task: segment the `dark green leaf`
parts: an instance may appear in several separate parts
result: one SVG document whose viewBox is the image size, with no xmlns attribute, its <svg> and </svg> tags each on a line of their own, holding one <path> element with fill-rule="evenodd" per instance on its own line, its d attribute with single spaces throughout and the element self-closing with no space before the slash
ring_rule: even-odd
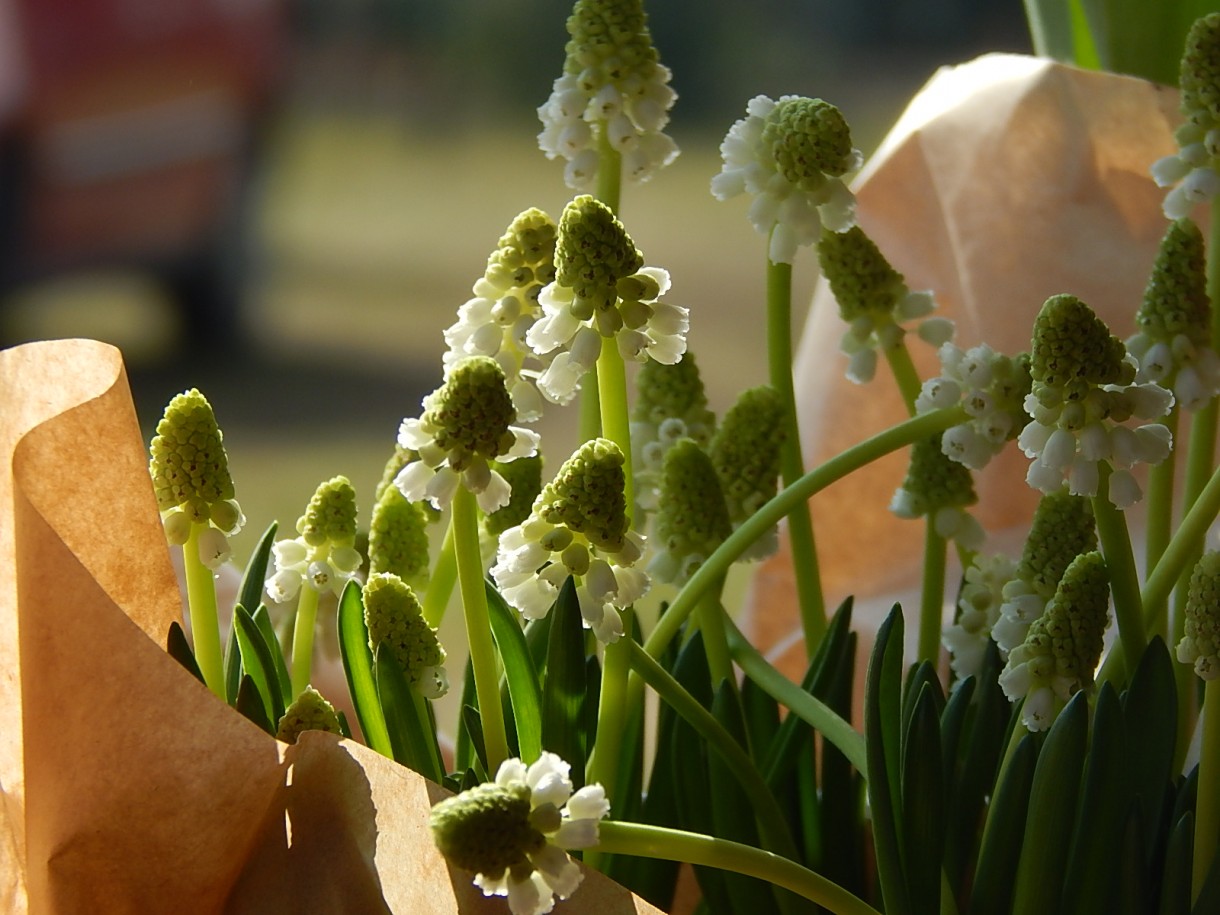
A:
<svg viewBox="0 0 1220 915">
<path fill-rule="evenodd" d="M 861 898 L 867 897 L 863 815 L 864 780 L 847 759 L 832 743 L 824 742 L 821 749 L 821 860 L 808 856 L 808 864 L 819 864 L 819 871 Z M 847 641 L 831 688 L 826 695 L 826 700 L 832 709 L 845 718 L 850 717 L 854 703 L 855 665 L 857 637 L 853 632 Z M 806 838 L 807 849 L 814 843 Z"/>
<path fill-rule="evenodd" d="M 268 719 L 278 723 L 283 716 L 285 708 L 278 682 L 272 649 L 265 642 L 261 631 L 243 606 L 239 604 L 234 608 L 234 619 L 243 669 L 250 676 L 262 699 Z"/>
<path fill-rule="evenodd" d="M 969 910 L 970 915 L 992 915 L 1009 912 L 1025 830 L 1030 795 L 1038 753 L 1036 739 L 1030 734 L 1022 738 L 1001 772 L 982 838 Z"/>
<path fill-rule="evenodd" d="M 481 717 L 476 706 L 466 704 L 462 706 L 461 718 L 462 726 L 469 742 L 470 749 L 474 757 L 471 768 L 481 773 L 480 781 L 485 780 L 488 768 L 485 744 L 482 727 Z"/>
<path fill-rule="evenodd" d="M 197 663 L 193 652 L 182 627 L 177 621 L 172 621 L 167 634 L 167 653 L 176 660 L 190 673 L 202 683 L 205 683 L 203 676 Z"/>
<path fill-rule="evenodd" d="M 277 726 L 272 724 L 267 715 L 264 700 L 253 680 L 247 673 L 241 677 L 234 708 L 241 714 L 269 734 L 274 736 L 277 731 Z"/>
<path fill-rule="evenodd" d="M 337 619 L 340 655 L 351 698 L 365 741 L 369 747 L 387 757 L 393 758 L 393 750 L 378 698 L 373 671 L 373 659 L 369 648 L 360 585 L 349 581 L 340 598 Z"/>
<path fill-rule="evenodd" d="M 436 748 L 435 736 L 428 727 L 422 703 L 413 693 L 397 660 L 383 642 L 378 647 L 374 657 L 374 678 L 395 761 L 439 783 L 443 775 L 439 761 L 439 752 Z"/>
<path fill-rule="evenodd" d="M 1192 888 L 1191 884 L 1194 824 L 1193 814 L 1187 812 L 1177 820 L 1170 834 L 1164 868 L 1162 872 L 1161 893 L 1158 915 L 1190 915 Z"/>
<path fill-rule="evenodd" d="M 337 709 L 336 714 L 339 722 L 340 732 L 343 737 L 352 740 L 353 736 L 346 714 L 342 709 Z"/>
<path fill-rule="evenodd" d="M 941 749 L 938 698 L 940 691 L 939 682 L 916 679 L 911 682 L 920 683 L 919 695 L 913 704 L 904 742 L 902 801 L 903 856 L 912 911 L 921 915 L 936 915 L 940 912 L 941 864 L 944 841 L 944 772 Z"/>
<path fill-rule="evenodd" d="M 1139 803 L 1131 804 L 1130 813 L 1120 830 L 1119 854 L 1107 867 L 1111 880 L 1108 888 L 1111 905 L 1104 910 L 1115 915 L 1144 915 L 1151 910 L 1145 862 L 1146 854 L 1142 837 L 1145 831 Z M 1070 909 L 1063 908 L 1062 912 L 1074 912 Z"/>
<path fill-rule="evenodd" d="M 272 522 L 263 534 L 246 567 L 238 594 L 238 603 L 245 607 L 259 607 L 266 579 L 269 560 L 278 526 L 276 522 Z M 241 674 L 240 653 L 236 637 L 236 627 L 231 622 L 224 660 L 224 671 L 227 699 L 230 704 L 235 703 Z"/>
<path fill-rule="evenodd" d="M 490 582 L 485 582 L 492 631 L 503 665 L 512 711 L 511 719 L 515 727 L 519 757 L 528 764 L 534 762 L 542 753 L 542 726 L 541 717 L 542 693 L 535 667 L 517 616 Z"/>
<path fill-rule="evenodd" d="M 542 746 L 570 763 L 573 782 L 577 785 L 582 784 L 587 758 L 585 707 L 587 679 L 583 624 L 573 579 L 569 576 L 561 589 L 559 597 L 550 614 L 552 619 L 550 628 L 542 703 Z"/>
<path fill-rule="evenodd" d="M 1146 825 L 1150 831 L 1144 837 L 1145 848 L 1151 849 L 1159 846 L 1163 838 L 1159 833 L 1164 823 L 1166 791 L 1172 777 L 1177 725 L 1177 697 L 1172 660 L 1164 643 L 1159 636 L 1151 640 L 1137 666 L 1126 691 L 1122 696 L 1123 714 L 1129 738 L 1123 760 L 1134 795 L 1142 799 Z"/>
<path fill-rule="evenodd" d="M 292 695 L 291 680 L 285 661 L 283 652 L 266 606 L 260 604 L 252 615 L 252 620 L 262 633 L 264 641 L 270 651 L 275 673 L 275 678 L 280 690 L 280 694 L 285 707 L 289 706 L 296 697 Z"/>
</svg>

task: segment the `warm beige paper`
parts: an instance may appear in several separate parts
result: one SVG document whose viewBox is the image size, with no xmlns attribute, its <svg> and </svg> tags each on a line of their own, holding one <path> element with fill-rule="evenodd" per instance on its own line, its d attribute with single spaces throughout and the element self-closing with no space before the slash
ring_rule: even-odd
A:
<svg viewBox="0 0 1220 915">
<path fill-rule="evenodd" d="M 217 913 L 396 913 L 428 915 L 507 912 L 504 900 L 485 900 L 470 884 L 470 875 L 451 872 L 430 839 L 426 814 L 443 790 L 360 745 L 313 733 L 292 748 L 276 741 L 219 702 L 162 650 L 166 630 L 181 614 L 179 594 L 147 475 L 147 460 L 118 351 L 104 344 L 75 340 L 32 344 L 0 352 L 0 566 L 0 698 L 6 724 L 0 744 L 0 910 L 9 913 Z M 591 872 L 567 910 L 604 915 L 657 912 L 602 876 Z"/>
</svg>

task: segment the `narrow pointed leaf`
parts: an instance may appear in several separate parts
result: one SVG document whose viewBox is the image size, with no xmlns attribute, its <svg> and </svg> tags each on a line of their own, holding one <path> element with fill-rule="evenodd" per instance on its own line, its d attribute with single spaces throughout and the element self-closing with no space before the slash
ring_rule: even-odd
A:
<svg viewBox="0 0 1220 915">
<path fill-rule="evenodd" d="M 260 606 L 270 556 L 278 526 L 277 522 L 272 522 L 264 532 L 245 569 L 239 590 L 237 603 L 248 608 Z M 231 623 L 224 658 L 224 678 L 227 698 L 230 704 L 235 703 L 241 675 L 240 652 L 236 637 L 236 627 Z"/>
<path fill-rule="evenodd" d="M 537 674 L 523 631 L 514 612 L 495 588 L 488 582 L 486 588 L 491 628 L 503 665 L 505 679 L 511 703 L 512 715 L 520 758 L 528 765 L 538 759 L 542 751 L 542 724 L 541 717 L 542 693 Z"/>
<path fill-rule="evenodd" d="M 374 657 L 374 677 L 395 760 L 434 781 L 440 782 L 443 775 L 439 765 L 439 751 L 435 749 L 435 736 L 427 730 L 419 712 L 416 702 L 400 665 L 383 641 L 378 647 Z"/>
<path fill-rule="evenodd" d="M 351 698 L 365 741 L 370 748 L 387 757 L 393 758 L 393 750 L 377 694 L 373 671 L 373 657 L 368 645 L 368 632 L 365 624 L 362 598 L 359 585 L 350 581 L 342 592 L 337 617 L 340 655 Z"/>
<path fill-rule="evenodd" d="M 902 776 L 902 822 L 904 841 L 904 861 L 912 911 L 921 915 L 936 915 L 940 912 L 941 864 L 944 841 L 944 773 L 940 737 L 938 697 L 940 691 L 939 682 L 920 681 L 919 696 L 913 704 L 906 730 Z"/>
<path fill-rule="evenodd" d="M 272 652 L 258 627 L 244 607 L 238 604 L 233 612 L 243 669 L 249 675 L 263 700 L 268 719 L 278 723 L 283 716 L 285 707 L 278 681 Z"/>
<path fill-rule="evenodd" d="M 269 734 L 275 735 L 277 728 L 272 724 L 267 716 L 265 702 L 253 680 L 248 674 L 243 674 L 240 681 L 234 706 L 237 711 Z"/>
<path fill-rule="evenodd" d="M 544 684 L 541 707 L 542 746 L 569 762 L 574 780 L 582 778 L 586 767 L 588 745 L 586 740 L 585 702 L 587 678 L 582 620 L 573 580 L 569 576 L 561 589 L 559 598 L 552 609 Z"/>
<path fill-rule="evenodd" d="M 172 621 L 167 634 L 167 653 L 176 660 L 190 673 L 202 683 L 205 682 L 193 652 L 182 627 L 177 621 Z"/>
<path fill-rule="evenodd" d="M 1191 903 L 1191 873 L 1193 849 L 1194 816 L 1188 812 L 1179 818 L 1170 834 L 1164 868 L 1162 873 L 1161 894 L 1158 915 L 1190 915 Z"/>
<path fill-rule="evenodd" d="M 296 697 L 292 695 L 291 679 L 288 671 L 283 652 L 266 606 L 260 603 L 252 615 L 252 620 L 262 634 L 265 643 L 270 651 L 276 681 L 279 687 L 281 697 L 286 709 Z"/>
<path fill-rule="evenodd" d="M 1021 739 L 1001 775 L 991 805 L 982 839 L 969 910 L 970 915 L 990 915 L 1009 912 L 1025 830 L 1030 795 L 1037 758 L 1037 741 L 1031 734 Z"/>
<path fill-rule="evenodd" d="M 1177 698 L 1172 661 L 1163 641 L 1157 636 L 1149 643 L 1122 698 L 1123 712 L 1129 739 L 1123 759 L 1134 795 L 1142 799 L 1148 832 L 1144 837 L 1145 848 L 1150 848 L 1160 844 L 1158 833 L 1164 820 L 1166 791 L 1172 777 L 1177 725 Z"/>
</svg>

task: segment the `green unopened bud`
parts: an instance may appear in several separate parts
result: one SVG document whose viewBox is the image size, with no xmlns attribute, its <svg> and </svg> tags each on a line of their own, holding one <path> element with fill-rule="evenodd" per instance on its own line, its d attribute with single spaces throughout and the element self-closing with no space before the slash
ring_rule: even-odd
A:
<svg viewBox="0 0 1220 915">
<path fill-rule="evenodd" d="M 959 508 L 974 504 L 977 500 L 972 474 L 968 468 L 944 454 L 941 445 L 942 435 L 938 434 L 913 444 L 907 476 L 891 507 L 899 516 L 910 518 L 921 517 L 945 508 Z"/>
<path fill-rule="evenodd" d="M 321 694 L 311 687 L 307 687 L 288 708 L 278 724 L 277 738 L 290 744 L 295 744 L 303 731 L 318 730 L 341 735 L 341 729 L 338 716 L 334 708 Z"/>
<path fill-rule="evenodd" d="M 636 381 L 638 396 L 633 412 L 633 421 L 658 427 L 667 420 L 676 419 L 683 423 L 685 435 L 702 444 L 707 444 L 714 430 L 715 415 L 708 407 L 708 401 L 694 355 L 688 350 L 677 364 L 665 364 L 650 359 L 641 365 Z"/>
<path fill-rule="evenodd" d="M 826 176 L 840 177 L 856 164 L 849 126 L 838 108 L 824 100 L 789 96 L 780 100 L 767 117 L 762 136 L 764 146 L 770 150 L 780 174 L 790 182 L 807 191 L 816 190 L 824 184 Z"/>
<path fill-rule="evenodd" d="M 426 528 L 428 519 L 422 503 L 413 503 L 407 500 L 396 487 L 390 486 L 383 492 L 372 513 L 368 551 L 371 573 L 392 572 L 406 582 L 417 582 L 425 577 L 429 562 L 429 540 Z"/>
<path fill-rule="evenodd" d="M 573 289 L 578 299 L 588 301 L 596 310 L 611 307 L 617 299 L 616 282 L 638 272 L 643 265 L 643 259 L 622 224 L 608 207 L 592 196 L 582 195 L 571 201 L 565 209 L 561 218 L 556 249 L 556 281 L 563 286 Z"/>
<path fill-rule="evenodd" d="M 210 404 L 196 388 L 174 397 L 167 406 L 151 444 L 150 472 L 159 509 L 163 511 L 191 503 L 195 514 L 203 514 L 201 520 L 207 520 L 208 512 L 205 507 L 221 501 L 233 499 L 235 494 L 220 431 Z"/>
<path fill-rule="evenodd" d="M 484 520 L 484 528 L 488 535 L 496 537 L 509 528 L 522 523 L 529 517 L 532 505 L 542 488 L 542 457 L 538 455 L 503 463 L 497 462 L 492 467 L 504 478 L 511 488 L 510 500 L 508 504 L 486 516 Z"/>
<path fill-rule="evenodd" d="M 740 525 L 776 494 L 780 468 L 780 452 L 785 436 L 782 405 L 778 391 L 768 386 L 760 386 L 744 392 L 725 416 L 711 443 L 710 452 L 712 463 L 720 480 L 733 527 Z"/>
<path fill-rule="evenodd" d="M 861 317 L 890 315 L 907 291 L 903 276 L 894 269 L 884 257 L 876 245 L 857 225 L 844 232 L 823 231 L 818 247 L 820 267 L 838 303 L 842 319 L 849 323 Z"/>
<path fill-rule="evenodd" d="M 1206 346 L 1209 341 L 1211 309 L 1206 287 L 1206 266 L 1204 240 L 1198 227 L 1190 220 L 1178 220 L 1171 223 L 1163 239 L 1136 320 L 1142 332 L 1154 340 L 1169 342 L 1179 335 L 1184 336 L 1197 346 Z"/>
<path fill-rule="evenodd" d="M 1080 400 L 1092 386 L 1130 383 L 1135 370 L 1123 361 L 1126 351 L 1123 342 L 1111 334 L 1105 323 L 1084 303 L 1072 295 L 1056 295 L 1047 299 L 1035 322 L 1032 339 L 1031 372 L 1036 394 L 1040 386 L 1062 392 L 1062 400 Z"/>
<path fill-rule="evenodd" d="M 503 786 L 486 782 L 436 804 L 430 813 L 430 824 L 437 847 L 449 862 L 462 869 L 497 879 L 511 868 L 533 868 L 527 856 L 541 851 L 546 846 L 546 837 L 531 824 L 531 791 L 524 783 Z"/>
<path fill-rule="evenodd" d="M 297 522 L 297 529 L 307 544 L 317 546 L 327 543 L 348 546 L 353 544 L 356 536 L 357 518 L 356 495 L 350 482 L 345 476 L 337 476 L 318 486 L 304 514 Z"/>
<path fill-rule="evenodd" d="M 1026 646 L 1038 646 L 1035 653 L 1053 659 L 1055 675 L 1070 679 L 1080 688 L 1087 688 L 1093 684 L 1093 676 L 1104 647 L 1104 633 L 1109 621 L 1109 578 L 1104 560 L 1099 552 L 1094 551 L 1079 555 L 1067 567 L 1056 591 L 1041 617 L 1034 621 L 1026 638 Z"/>
<path fill-rule="evenodd" d="M 515 439 L 509 428 L 516 420 L 517 415 L 507 388 L 503 370 L 494 359 L 484 356 L 471 356 L 456 364 L 444 385 L 428 397 L 422 422 L 436 429 L 435 442 L 441 450 L 448 453 L 450 466 L 458 472 L 465 470 L 471 458 L 480 457 L 489 460 L 509 451 Z"/>
<path fill-rule="evenodd" d="M 1211 551 L 1204 555 L 1195 566 L 1189 583 L 1184 622 L 1184 636 L 1175 650 L 1179 661 L 1193 665 L 1195 673 L 1204 680 L 1213 680 L 1220 676 L 1220 552 Z"/>
<path fill-rule="evenodd" d="M 1181 111 L 1192 121 L 1220 122 L 1220 13 L 1212 13 L 1195 21 L 1188 33 L 1180 68 Z"/>
<path fill-rule="evenodd" d="M 388 573 L 371 574 L 363 589 L 364 611 L 370 647 L 374 652 L 384 644 L 401 667 L 411 686 L 428 698 L 437 698 L 447 690 L 448 685 L 443 666 L 445 654 L 435 631 L 423 617 L 421 607 L 415 593 L 398 576 Z"/>
<path fill-rule="evenodd" d="M 1091 504 L 1087 498 L 1071 495 L 1065 489 L 1041 496 L 1015 576 L 1030 585 L 1045 601 L 1053 595 L 1069 564 L 1078 556 L 1096 549 L 1097 541 Z"/>
<path fill-rule="evenodd" d="M 541 288 L 555 279 L 554 255 L 557 233 L 556 224 L 544 211 L 530 207 L 515 218 L 499 241 L 497 248 L 489 257 L 485 277 L 499 289 L 514 287 L 522 290 L 528 300 L 535 301 Z"/>
<path fill-rule="evenodd" d="M 658 555 L 648 569 L 662 580 L 677 583 L 684 582 L 729 535 L 732 529 L 722 488 L 710 457 L 691 439 L 683 439 L 670 448 L 665 457 L 656 524 Z"/>
<path fill-rule="evenodd" d="M 567 22 L 567 29 L 571 37 L 566 46 L 565 73 L 581 76 L 586 91 L 594 91 L 605 84 L 624 85 L 631 76 L 645 80 L 651 79 L 658 59 L 647 25 L 647 19 L 640 0 L 578 0 Z"/>
<path fill-rule="evenodd" d="M 574 532 L 582 534 L 594 545 L 610 554 L 622 550 L 629 523 L 626 512 L 624 458 L 618 446 L 608 439 L 596 439 L 585 443 L 561 467 L 557 475 L 544 489 L 539 499 L 540 505 L 539 516 L 548 523 L 563 526 Z"/>
</svg>

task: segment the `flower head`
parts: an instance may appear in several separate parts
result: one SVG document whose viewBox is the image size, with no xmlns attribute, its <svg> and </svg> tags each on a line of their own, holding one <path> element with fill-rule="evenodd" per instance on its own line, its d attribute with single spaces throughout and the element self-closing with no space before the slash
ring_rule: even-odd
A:
<svg viewBox="0 0 1220 915">
<path fill-rule="evenodd" d="M 758 95 L 747 104 L 747 116 L 733 125 L 720 148 L 724 162 L 721 172 L 712 179 L 712 194 L 721 201 L 745 192 L 754 196 L 749 219 L 760 233 L 770 235 L 770 260 L 776 263 L 792 263 L 798 247 L 810 245 L 820 237 L 823 227 L 839 233 L 855 224 L 855 200 L 842 178 L 859 167 L 863 156 L 852 145 L 848 125 L 837 108 L 823 100 L 784 95 L 777 101 Z"/>
<path fill-rule="evenodd" d="M 764 504 L 776 495 L 780 470 L 780 452 L 786 436 L 780 393 L 768 385 L 745 390 L 725 416 L 711 443 L 710 456 L 720 481 L 727 505 L 731 526 L 735 529 L 747 520 Z M 777 531 L 773 527 L 741 555 L 743 559 L 758 559 L 773 554 L 778 547 Z"/>
<path fill-rule="evenodd" d="M 409 583 L 421 583 L 427 577 L 429 564 L 429 540 L 426 528 L 428 520 L 421 504 L 409 502 L 395 486 L 389 486 L 384 489 L 373 510 L 370 524 L 368 551 L 370 573 L 390 572 Z"/>
<path fill-rule="evenodd" d="M 625 508 L 623 456 L 617 445 L 603 438 L 587 442 L 565 463 L 535 501 L 530 516 L 523 523 L 507 529 L 501 537 L 496 561 L 490 572 L 506 601 L 530 619 L 546 616 L 566 576 L 574 576 L 583 622 L 604 642 L 614 642 L 624 633 L 620 610 L 639 599 L 649 589 L 648 575 L 633 566 L 642 556 L 644 538 L 631 529 Z"/>
<path fill-rule="evenodd" d="M 306 687 L 287 709 L 284 715 L 279 721 L 276 736 L 280 740 L 294 745 L 302 732 L 309 730 L 319 730 L 342 736 L 340 721 L 334 707 L 317 691 L 311 687 Z"/>
<path fill-rule="evenodd" d="M 340 594 L 348 581 L 357 575 L 364 559 L 356 548 L 356 502 L 354 489 L 347 477 L 337 476 L 319 485 L 306 510 L 297 523 L 298 538 L 279 540 L 271 547 L 276 569 L 265 583 L 267 593 L 274 603 L 283 603 L 297 596 L 303 584 L 321 593 Z"/>
<path fill-rule="evenodd" d="M 574 189 L 587 189 L 595 182 L 599 165 L 599 137 L 621 154 L 623 172 L 631 181 L 645 181 L 679 155 L 677 145 L 663 131 L 676 95 L 669 85 L 671 72 L 659 62 L 640 0 L 578 0 L 566 24 L 569 34 L 563 75 L 555 81 L 550 98 L 537 111 L 544 127 L 538 143 L 549 159 L 566 159 L 565 182 Z"/>
<path fill-rule="evenodd" d="M 658 550 L 647 568 L 658 580 L 681 585 L 731 533 L 731 525 L 721 485 L 710 457 L 692 439 L 682 439 L 667 451 L 664 461 L 659 503 L 655 519 L 655 538 Z"/>
<path fill-rule="evenodd" d="M 688 352 L 676 363 L 670 365 L 649 360 L 642 365 L 636 379 L 638 396 L 632 412 L 630 431 L 633 450 L 633 468 L 636 478 L 637 501 L 644 510 L 654 510 L 659 497 L 663 462 L 668 449 L 683 439 L 690 439 L 702 447 L 708 446 L 715 428 L 715 416 L 709 408 L 705 390 L 693 353 Z"/>
<path fill-rule="evenodd" d="M 945 456 L 941 446 L 941 436 L 937 435 L 913 444 L 907 478 L 891 500 L 890 509 L 901 518 L 929 517 L 940 536 L 956 540 L 964 549 L 975 550 L 982 544 L 984 533 L 977 521 L 964 509 L 977 501 L 971 470 Z"/>
<path fill-rule="evenodd" d="M 1184 634 L 1176 649 L 1176 656 L 1180 662 L 1192 665 L 1196 674 L 1204 680 L 1213 680 L 1220 676 L 1220 553 L 1213 551 L 1204 555 L 1195 566 L 1190 579 L 1185 611 Z"/>
<path fill-rule="evenodd" d="M 493 538 L 497 537 L 509 528 L 524 522 L 529 516 L 533 503 L 542 490 L 542 456 L 536 455 L 531 457 L 521 458 L 508 463 L 497 462 L 495 468 L 510 484 L 511 494 L 509 503 L 483 518 L 483 526 L 486 533 Z"/>
<path fill-rule="evenodd" d="M 486 896 L 506 896 L 513 915 L 541 915 L 552 910 L 555 896 L 566 900 L 577 889 L 583 877 L 580 867 L 566 854 L 566 850 L 592 847 L 598 843 L 598 823 L 610 812 L 603 788 L 596 783 L 573 791 L 569 765 L 553 753 L 545 752 L 528 768 L 520 759 L 512 758 L 502 763 L 493 782 L 485 783 L 438 803 L 432 810 L 430 824 L 437 847 L 454 866 L 475 873 L 474 882 Z"/>
<path fill-rule="evenodd" d="M 435 630 L 424 619 L 421 607 L 412 589 L 393 573 L 372 573 L 363 589 L 364 615 L 369 637 L 369 648 L 375 652 L 381 645 L 391 652 L 413 689 L 426 698 L 437 699 L 448 691 L 447 673 L 443 665 L 446 655 Z"/>
<path fill-rule="evenodd" d="M 508 482 L 489 464 L 496 459 L 507 461 L 536 454 L 538 434 L 513 425 L 517 415 L 505 383 L 504 372 L 495 360 L 486 356 L 467 357 L 452 368 L 443 386 L 423 399 L 424 414 L 418 419 L 405 418 L 400 427 L 398 442 L 401 447 L 414 450 L 419 458 L 406 464 L 395 479 L 395 485 L 410 502 L 428 500 L 436 509 L 448 504 L 459 484 L 476 494 L 480 508 L 488 514 L 508 503 L 511 494 Z"/>
<path fill-rule="evenodd" d="M 950 666 L 959 679 L 979 674 L 993 628 L 999 619 L 1003 588 L 1013 577 L 1016 565 L 1010 558 L 1001 554 L 985 558 L 977 557 L 964 572 L 964 583 L 957 599 L 957 619 L 944 632 L 942 642 L 950 653 Z"/>
</svg>

